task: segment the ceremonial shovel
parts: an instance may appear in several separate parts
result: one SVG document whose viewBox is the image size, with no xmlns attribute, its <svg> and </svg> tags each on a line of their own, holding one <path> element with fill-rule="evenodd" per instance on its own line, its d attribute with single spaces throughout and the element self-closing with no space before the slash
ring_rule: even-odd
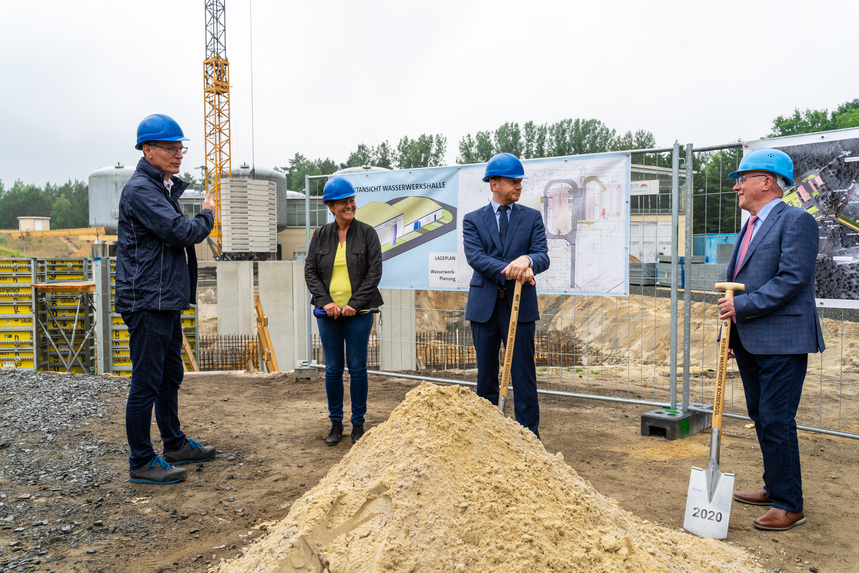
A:
<svg viewBox="0 0 859 573">
<path fill-rule="evenodd" d="M 735 474 L 725 474 L 721 472 L 719 465 L 720 440 L 722 423 L 731 320 L 731 318 L 722 320 L 720 328 L 721 335 L 718 358 L 717 379 L 713 412 L 709 462 L 706 470 L 693 466 L 688 490 L 684 524 L 684 529 L 698 536 L 719 539 L 726 539 L 731 509 Z M 726 298 L 732 298 L 735 291 L 741 291 L 745 288 L 742 283 L 716 283 L 715 290 L 724 290 Z"/>
<path fill-rule="evenodd" d="M 507 340 L 505 347 L 505 352 L 502 377 L 500 384 L 500 392 L 498 406 L 503 415 L 505 409 L 509 384 L 515 338 L 517 328 L 521 294 L 522 283 L 517 280 L 514 291 Z"/>
</svg>

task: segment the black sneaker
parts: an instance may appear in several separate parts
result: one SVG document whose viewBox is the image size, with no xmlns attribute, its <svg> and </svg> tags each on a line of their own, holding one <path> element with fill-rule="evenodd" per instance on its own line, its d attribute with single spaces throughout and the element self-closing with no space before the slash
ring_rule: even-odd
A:
<svg viewBox="0 0 859 573">
<path fill-rule="evenodd" d="M 181 468 L 177 468 L 166 462 L 161 458 L 156 455 L 150 462 L 150 463 L 139 468 L 130 470 L 130 476 L 129 481 L 139 483 L 166 484 L 176 483 L 185 479 L 188 474 L 186 470 Z"/>
<path fill-rule="evenodd" d="M 343 432 L 343 426 L 342 421 L 332 421 L 332 426 L 328 435 L 325 441 L 328 446 L 333 446 L 338 444 L 341 440 Z"/>
<path fill-rule="evenodd" d="M 203 446 L 192 439 L 188 439 L 184 447 L 178 451 L 168 452 L 163 452 L 162 457 L 168 462 L 175 465 L 179 465 L 194 462 L 202 462 L 210 460 L 215 457 L 216 449 L 214 446 Z"/>
<path fill-rule="evenodd" d="M 353 425 L 351 436 L 352 442 L 354 444 L 358 442 L 365 432 L 363 424 L 359 425 Z"/>
</svg>

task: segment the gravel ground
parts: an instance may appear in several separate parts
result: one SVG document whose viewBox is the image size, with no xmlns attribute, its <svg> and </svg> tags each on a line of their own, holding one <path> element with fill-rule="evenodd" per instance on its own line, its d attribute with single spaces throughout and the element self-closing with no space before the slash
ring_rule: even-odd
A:
<svg viewBox="0 0 859 573">
<path fill-rule="evenodd" d="M 123 520 L 106 522 L 96 517 L 100 508 L 118 507 L 129 502 L 124 482 L 127 476 L 119 474 L 107 459 L 129 455 L 127 444 L 110 444 L 90 436 L 86 426 L 102 423 L 112 410 L 124 407 L 126 380 L 112 377 L 76 376 L 8 370 L 0 373 L 0 507 L 3 540 L 11 533 L 14 540 L 0 546 L 0 571 L 28 571 L 41 564 L 51 570 L 50 564 L 62 562 L 68 549 L 84 548 L 121 530 L 130 533 L 147 529 L 144 525 Z"/>
</svg>

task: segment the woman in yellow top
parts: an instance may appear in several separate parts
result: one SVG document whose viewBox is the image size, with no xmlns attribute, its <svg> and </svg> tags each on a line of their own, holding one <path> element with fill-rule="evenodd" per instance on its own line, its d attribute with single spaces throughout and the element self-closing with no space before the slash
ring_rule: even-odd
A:
<svg viewBox="0 0 859 573">
<path fill-rule="evenodd" d="M 343 369 L 348 366 L 350 381 L 352 443 L 357 442 L 363 434 L 368 390 L 367 363 L 368 342 L 373 323 L 373 314 L 361 311 L 378 308 L 383 302 L 378 286 L 382 275 L 381 244 L 374 228 L 355 219 L 356 206 L 354 186 L 344 178 L 335 176 L 329 179 L 323 189 L 323 200 L 336 220 L 319 228 L 314 233 L 308 250 L 305 268 L 305 281 L 312 295 L 311 303 L 315 308 L 324 310 L 324 315 L 317 318 L 318 325 L 325 361 L 325 382 L 331 428 L 325 444 L 332 446 L 340 442 L 343 432 Z"/>
</svg>

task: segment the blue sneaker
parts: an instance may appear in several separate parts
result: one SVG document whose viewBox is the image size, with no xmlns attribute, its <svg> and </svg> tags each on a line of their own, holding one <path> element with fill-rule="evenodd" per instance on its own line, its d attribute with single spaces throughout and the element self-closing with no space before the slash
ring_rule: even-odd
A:
<svg viewBox="0 0 859 573">
<path fill-rule="evenodd" d="M 186 470 L 181 468 L 177 468 L 162 459 L 156 455 L 148 464 L 136 469 L 130 470 L 130 476 L 129 481 L 139 483 L 164 484 L 176 483 L 185 479 L 188 474 Z"/>
<path fill-rule="evenodd" d="M 163 452 L 162 457 L 168 462 L 175 465 L 179 465 L 187 463 L 208 461 L 215 457 L 216 449 L 214 446 L 204 446 L 189 438 L 184 447 L 179 450 L 171 452 Z"/>
</svg>

